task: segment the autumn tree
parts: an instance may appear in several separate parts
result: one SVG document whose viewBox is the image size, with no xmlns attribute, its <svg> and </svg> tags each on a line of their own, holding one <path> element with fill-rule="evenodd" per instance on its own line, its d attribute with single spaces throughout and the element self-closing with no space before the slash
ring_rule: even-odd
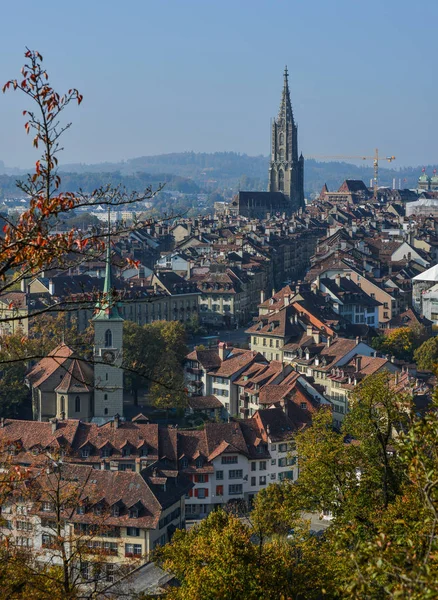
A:
<svg viewBox="0 0 438 600">
<path fill-rule="evenodd" d="M 10 589 L 10 598 L 24 599 L 28 597 L 43 600 L 66 600 L 105 598 L 105 592 L 113 583 L 113 579 L 118 579 L 134 568 L 136 564 L 115 564 L 102 539 L 115 536 L 113 530 L 106 522 L 110 513 L 102 502 L 102 490 L 96 489 L 92 466 L 75 465 L 63 461 L 63 449 L 56 443 L 51 450 L 44 450 L 32 456 L 29 466 L 24 467 L 15 462 L 9 448 L 4 448 L 2 454 L 3 469 L 0 481 L 0 497 L 2 504 L 2 517 L 0 523 L 0 583 L 4 577 L 2 590 Z M 98 506 L 99 510 L 87 510 L 85 519 L 77 521 L 77 514 L 83 515 L 80 507 L 88 508 Z"/>
<path fill-rule="evenodd" d="M 331 591 L 336 568 L 332 573 L 316 560 L 320 557 L 315 547 L 320 543 L 304 527 L 295 539 L 273 538 L 261 544 L 254 543 L 254 531 L 251 525 L 243 522 L 228 512 L 219 510 L 212 513 L 198 525 L 194 526 L 190 531 L 176 531 L 171 543 L 158 550 L 155 557 L 164 567 L 175 574 L 181 585 L 169 591 L 166 597 L 176 600 L 213 600 L 256 599 L 263 598 L 275 600 L 282 598 L 298 599 L 305 598 L 310 600 L 320 598 L 322 589 Z"/>
<path fill-rule="evenodd" d="M 438 337 L 429 337 L 420 347 L 415 350 L 414 355 L 414 360 L 419 370 L 434 370 L 438 362 Z"/>
</svg>

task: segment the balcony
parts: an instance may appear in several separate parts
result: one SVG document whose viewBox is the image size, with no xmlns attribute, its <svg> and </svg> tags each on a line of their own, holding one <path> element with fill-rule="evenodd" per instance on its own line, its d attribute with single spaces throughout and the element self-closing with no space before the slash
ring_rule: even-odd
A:
<svg viewBox="0 0 438 600">
<path fill-rule="evenodd" d="M 248 401 L 249 397 L 250 396 L 246 393 L 242 393 L 244 394 L 240 394 L 239 398 L 244 401 Z"/>
</svg>

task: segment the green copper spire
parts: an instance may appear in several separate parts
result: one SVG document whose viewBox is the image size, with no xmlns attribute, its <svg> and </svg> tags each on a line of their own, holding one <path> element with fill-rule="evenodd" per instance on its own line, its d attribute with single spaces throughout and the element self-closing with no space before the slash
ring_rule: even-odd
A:
<svg viewBox="0 0 438 600">
<path fill-rule="evenodd" d="M 114 291 L 112 283 L 111 254 L 111 233 L 110 212 L 110 208 L 108 208 L 108 231 L 106 257 L 106 266 L 104 286 L 102 296 L 96 304 L 97 313 L 93 320 L 121 320 L 122 318 L 119 313 L 117 303 L 114 297 Z"/>
</svg>

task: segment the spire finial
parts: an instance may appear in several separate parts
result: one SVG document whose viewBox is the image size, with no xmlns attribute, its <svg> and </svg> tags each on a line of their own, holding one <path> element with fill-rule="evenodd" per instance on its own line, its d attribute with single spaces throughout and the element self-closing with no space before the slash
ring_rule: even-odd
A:
<svg viewBox="0 0 438 600">
<path fill-rule="evenodd" d="M 284 72 L 284 77 L 285 83 L 287 86 L 288 80 L 288 69 L 286 64 Z"/>
</svg>

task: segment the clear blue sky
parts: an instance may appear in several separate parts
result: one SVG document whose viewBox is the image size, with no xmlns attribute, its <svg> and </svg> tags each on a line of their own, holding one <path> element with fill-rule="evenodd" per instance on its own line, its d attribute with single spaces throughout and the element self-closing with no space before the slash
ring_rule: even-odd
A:
<svg viewBox="0 0 438 600">
<path fill-rule="evenodd" d="M 76 0 L 72 2 L 5 0 L 1 10 L 0 63 L 0 83 L 19 75 L 25 45 L 40 51 L 54 83 L 62 89 L 77 86 L 85 98 L 82 105 L 68 110 L 73 126 L 65 136 L 62 162 L 89 162 L 116 161 L 137 156 L 188 150 L 208 152 L 230 150 L 252 154 L 269 154 L 269 122 L 278 111 L 285 63 L 289 68 L 293 109 L 299 125 L 299 145 L 304 154 L 372 154 L 374 147 L 397 156 L 395 165 L 438 163 L 436 106 L 438 97 L 437 52 L 438 0 L 148 0 Z M 28 106 L 24 97 L 11 93 L 0 96 L 0 158 L 9 166 L 28 166 L 37 156 L 23 130 L 22 110 Z"/>
</svg>

